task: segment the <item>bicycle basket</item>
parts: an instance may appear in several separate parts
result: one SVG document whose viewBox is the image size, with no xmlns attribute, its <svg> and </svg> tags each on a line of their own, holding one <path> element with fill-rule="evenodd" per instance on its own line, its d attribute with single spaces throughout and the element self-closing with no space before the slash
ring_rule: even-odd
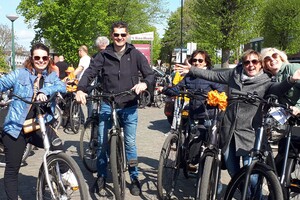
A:
<svg viewBox="0 0 300 200">
<path fill-rule="evenodd" d="M 279 108 L 270 108 L 265 121 L 265 129 L 267 134 L 268 140 L 273 142 L 277 142 L 282 138 L 284 137 L 289 127 L 288 123 L 287 125 L 287 120 L 289 119 L 290 115 L 283 110 L 285 109 Z"/>
</svg>

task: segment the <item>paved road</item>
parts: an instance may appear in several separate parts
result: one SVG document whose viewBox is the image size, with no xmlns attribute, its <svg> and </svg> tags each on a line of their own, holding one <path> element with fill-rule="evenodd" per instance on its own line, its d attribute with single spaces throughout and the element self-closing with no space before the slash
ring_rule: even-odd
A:
<svg viewBox="0 0 300 200">
<path fill-rule="evenodd" d="M 139 110 L 139 122 L 138 126 L 137 139 L 139 160 L 140 178 L 142 186 L 142 195 L 139 197 L 135 197 L 130 194 L 128 188 L 126 192 L 126 200 L 136 200 L 140 199 L 149 200 L 153 200 L 158 199 L 157 194 L 157 186 L 156 182 L 157 178 L 157 169 L 160 152 L 163 143 L 166 137 L 163 135 L 169 131 L 169 125 L 162 111 L 164 110 L 152 107 Z M 41 158 L 44 150 L 34 150 L 31 156 L 27 160 L 28 164 L 22 167 L 21 168 L 19 176 L 19 199 L 30 200 L 35 199 L 35 192 L 38 172 L 41 162 Z M 80 167 L 83 173 L 89 187 L 93 186 L 96 174 L 92 174 L 85 169 L 78 155 L 79 149 L 79 134 L 75 135 L 67 134 L 61 129 L 59 131 L 61 139 L 63 139 L 68 154 L 74 158 Z M 176 192 L 179 199 L 193 199 L 195 188 L 195 179 L 193 178 L 185 179 L 181 173 L 178 183 L 180 190 Z M 113 199 L 112 192 L 112 186 L 111 179 L 108 177 L 108 190 L 106 195 L 91 194 L 91 199 Z M 5 193 L 3 187 L 3 177 L 4 169 L 0 167 L 0 200 L 6 199 Z M 228 180 L 228 175 L 224 170 L 222 173 L 222 183 L 227 184 Z M 127 175 L 127 182 L 129 187 L 129 178 Z"/>
</svg>

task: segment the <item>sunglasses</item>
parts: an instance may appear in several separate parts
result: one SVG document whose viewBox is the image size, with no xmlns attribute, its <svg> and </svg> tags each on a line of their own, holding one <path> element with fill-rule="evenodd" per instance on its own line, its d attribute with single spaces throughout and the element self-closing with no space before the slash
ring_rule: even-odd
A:
<svg viewBox="0 0 300 200">
<path fill-rule="evenodd" d="M 277 59 L 279 56 L 279 54 L 277 53 L 273 53 L 270 58 L 270 56 L 265 57 L 264 60 L 266 62 L 274 60 L 272 59 Z"/>
<path fill-rule="evenodd" d="M 121 34 L 118 33 L 113 33 L 114 38 L 115 37 L 119 37 L 121 35 L 121 37 L 126 37 L 127 35 L 127 33 L 119 33 Z"/>
<path fill-rule="evenodd" d="M 197 62 L 201 63 L 205 60 L 201 59 L 192 59 L 192 62 L 196 62 L 199 61 Z"/>
<path fill-rule="evenodd" d="M 33 56 L 33 60 L 35 61 L 39 61 L 42 57 L 42 59 L 44 62 L 49 61 L 49 56 L 41 56 L 43 57 L 37 56 Z"/>
<path fill-rule="evenodd" d="M 257 65 L 260 61 L 255 59 L 253 60 L 248 60 L 243 62 L 245 66 L 246 64 L 246 66 L 249 65 L 251 62 L 253 65 Z"/>
</svg>

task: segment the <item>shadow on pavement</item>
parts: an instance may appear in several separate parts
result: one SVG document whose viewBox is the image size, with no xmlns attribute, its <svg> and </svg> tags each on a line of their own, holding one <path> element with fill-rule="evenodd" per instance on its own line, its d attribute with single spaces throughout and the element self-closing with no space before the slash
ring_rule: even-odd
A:
<svg viewBox="0 0 300 200">
<path fill-rule="evenodd" d="M 151 124 L 147 127 L 152 130 L 156 130 L 161 132 L 165 134 L 166 133 L 168 133 L 170 129 L 170 125 L 167 120 L 168 119 L 164 119 L 162 120 L 150 121 L 149 123 Z"/>
</svg>

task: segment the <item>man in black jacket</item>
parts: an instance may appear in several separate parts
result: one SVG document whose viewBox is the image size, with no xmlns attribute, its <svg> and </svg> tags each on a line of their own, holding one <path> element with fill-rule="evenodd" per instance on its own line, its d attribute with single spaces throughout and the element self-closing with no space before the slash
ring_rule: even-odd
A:
<svg viewBox="0 0 300 200">
<path fill-rule="evenodd" d="M 134 90 L 136 94 L 140 93 L 153 85 L 154 79 L 154 75 L 145 56 L 132 45 L 126 42 L 127 38 L 129 37 L 127 24 L 124 22 L 114 22 L 111 28 L 111 36 L 113 43 L 107 46 L 105 50 L 98 53 L 92 61 L 89 67 L 84 73 L 78 85 L 78 90 L 76 96 L 76 100 L 84 104 L 86 103 L 86 87 L 92 82 L 94 77 L 100 75 L 101 79 L 100 80 L 102 88 L 105 93 L 117 93 L 129 90 Z M 117 111 L 124 129 L 125 139 L 125 147 L 127 162 L 131 164 L 128 167 L 131 180 L 132 181 L 130 189 L 131 194 L 137 196 L 141 194 L 141 187 L 138 178 L 136 139 L 137 117 L 137 95 L 129 95 L 116 98 L 117 104 Z M 95 186 L 96 191 L 99 191 L 105 188 L 107 173 L 107 154 L 108 140 L 107 133 L 111 125 L 110 120 L 111 108 L 106 102 L 102 102 L 101 106 L 98 139 L 99 143 L 97 157 L 98 155 L 97 169 L 98 167 L 98 177 Z M 139 81 L 139 73 L 140 71 L 143 77 L 142 82 Z"/>
</svg>

